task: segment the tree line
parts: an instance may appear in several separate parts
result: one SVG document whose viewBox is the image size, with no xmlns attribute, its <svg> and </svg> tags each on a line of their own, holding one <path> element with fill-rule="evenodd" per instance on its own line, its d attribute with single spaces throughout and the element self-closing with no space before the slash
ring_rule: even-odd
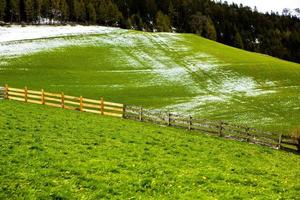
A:
<svg viewBox="0 0 300 200">
<path fill-rule="evenodd" d="M 299 18 L 290 15 L 286 10 L 283 16 L 273 12 L 263 14 L 254 9 L 236 4 L 229 4 L 226 2 L 218 2 L 207 0 L 0 0 L 0 21 L 12 23 L 32 23 L 37 24 L 47 18 L 48 22 L 64 23 L 95 24 L 147 31 L 180 32 L 194 33 L 213 40 L 232 46 L 251 51 L 268 54 L 276 57 L 300 63 L 300 22 Z M 294 10 L 300 13 L 299 9 Z"/>
</svg>

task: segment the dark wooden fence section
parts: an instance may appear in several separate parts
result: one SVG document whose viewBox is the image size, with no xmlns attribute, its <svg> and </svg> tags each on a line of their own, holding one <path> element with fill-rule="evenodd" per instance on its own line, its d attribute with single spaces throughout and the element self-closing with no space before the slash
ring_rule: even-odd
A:
<svg viewBox="0 0 300 200">
<path fill-rule="evenodd" d="M 276 149 L 280 149 L 293 152 L 297 152 L 297 146 L 299 149 L 299 141 L 298 141 L 290 136 L 285 136 L 285 135 L 262 131 L 257 129 L 239 125 L 232 124 L 225 122 L 220 122 L 203 119 L 194 118 L 190 116 L 184 116 L 176 114 L 159 111 L 155 111 L 142 108 L 143 107 L 129 106 L 127 104 L 124 116 L 125 118 L 139 121 L 144 122 L 149 122 L 161 125 L 169 126 L 202 132 L 212 135 L 234 140 L 267 146 Z"/>
</svg>

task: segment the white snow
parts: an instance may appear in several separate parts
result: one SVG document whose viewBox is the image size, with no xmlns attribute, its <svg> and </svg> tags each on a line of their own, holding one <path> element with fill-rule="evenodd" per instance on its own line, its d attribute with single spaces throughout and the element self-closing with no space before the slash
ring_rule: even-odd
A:
<svg viewBox="0 0 300 200">
<path fill-rule="evenodd" d="M 73 45 L 95 44 L 95 37 L 89 35 L 97 34 L 98 35 L 112 34 L 117 32 L 119 33 L 127 31 L 116 28 L 107 27 L 99 26 L 55 26 L 31 26 L 23 27 L 15 25 L 11 27 L 0 27 L 0 56 L 19 56 L 34 53 L 41 51 L 50 50 L 55 48 Z M 87 38 L 74 38 L 72 37 L 64 38 L 64 36 L 76 36 L 78 35 L 87 35 Z"/>
<path fill-rule="evenodd" d="M 165 107 L 164 110 L 166 110 L 171 111 L 171 112 L 176 110 L 179 114 L 185 113 L 186 114 L 192 115 L 199 114 L 199 111 L 204 108 L 206 104 L 214 102 L 225 102 L 229 100 L 229 97 L 224 95 L 217 95 L 201 94 L 190 99 L 184 100 L 179 100 L 178 103 L 171 105 Z M 184 102 L 179 102 L 182 101 Z"/>
<path fill-rule="evenodd" d="M 212 56 L 208 54 L 204 53 L 197 53 L 199 54 L 194 54 L 190 56 L 185 57 L 184 60 L 184 61 L 189 68 L 194 72 L 198 72 L 200 70 L 207 72 L 211 71 L 219 67 L 219 66 L 223 66 L 226 64 L 221 63 L 219 60 Z"/>
<path fill-rule="evenodd" d="M 62 87 L 77 88 L 84 88 L 82 87 L 91 88 L 122 88 L 126 86 L 119 84 L 111 84 L 97 85 L 81 84 L 70 84 L 66 85 L 60 84 L 53 84 L 49 86 L 52 87 Z"/>
<path fill-rule="evenodd" d="M 44 40 L 24 41 L 16 42 L 4 43 L 0 43 L 0 56 L 12 57 L 13 56 L 18 56 L 35 53 L 41 51 L 46 50 L 50 50 L 54 48 L 61 47 L 66 45 L 69 44 L 66 40 L 57 38 L 50 41 L 51 40 Z"/>
<path fill-rule="evenodd" d="M 4 66 L 8 65 L 8 62 L 6 61 L 0 61 L 0 66 Z"/>
<path fill-rule="evenodd" d="M 232 77 L 232 78 L 224 80 L 217 90 L 217 92 L 219 92 L 223 94 L 230 94 L 228 95 L 235 94 L 240 94 L 248 96 L 257 96 L 265 94 L 274 93 L 277 91 L 269 90 L 264 90 L 259 88 L 259 85 L 253 78 L 249 77 Z"/>
<path fill-rule="evenodd" d="M 14 69 L 10 68 L 0 67 L 0 71 L 7 71 L 12 70 L 25 71 L 29 71 L 29 69 L 27 68 L 18 68 Z"/>
<path fill-rule="evenodd" d="M 7 42 L 22 40 L 35 39 L 54 37 L 67 36 L 79 35 L 100 34 L 106 34 L 114 32 L 119 30 L 121 29 L 108 27 L 98 26 L 79 26 L 81 25 L 73 26 L 68 26 L 70 25 L 64 26 L 29 26 L 23 27 L 15 25 L 14 26 L 8 27 L 0 27 L 0 43 Z"/>
</svg>

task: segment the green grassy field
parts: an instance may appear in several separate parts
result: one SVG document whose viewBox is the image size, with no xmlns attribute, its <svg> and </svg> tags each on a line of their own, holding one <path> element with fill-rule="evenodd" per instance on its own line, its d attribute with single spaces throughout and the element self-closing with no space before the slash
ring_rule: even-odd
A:
<svg viewBox="0 0 300 200">
<path fill-rule="evenodd" d="M 44 89 L 55 92 L 63 91 L 67 94 L 92 98 L 98 98 L 102 96 L 111 101 L 143 106 L 149 108 L 166 110 L 214 120 L 224 120 L 230 122 L 247 125 L 270 131 L 288 133 L 300 124 L 300 89 L 299 85 L 300 65 L 259 54 L 247 52 L 230 47 L 190 34 L 150 33 L 117 29 L 113 32 L 93 35 L 60 37 L 26 40 L 4 43 L 10 50 L 15 49 L 24 53 L 14 56 L 0 56 L 0 81 L 16 87 L 28 86 L 33 89 Z M 36 52 L 37 47 L 42 48 Z M 55 44 L 61 44 L 54 48 Z"/>
<path fill-rule="evenodd" d="M 151 199 L 299 199 L 300 182 L 300 157 L 296 155 L 250 144 L 224 140 L 202 134 L 120 119 L 36 105 L 5 101 L 0 101 L 0 195 L 0 199 Z"/>
</svg>

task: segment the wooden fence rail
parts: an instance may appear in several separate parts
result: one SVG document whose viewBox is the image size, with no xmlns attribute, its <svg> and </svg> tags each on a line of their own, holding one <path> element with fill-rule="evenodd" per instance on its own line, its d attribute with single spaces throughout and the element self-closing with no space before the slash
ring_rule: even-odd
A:
<svg viewBox="0 0 300 200">
<path fill-rule="evenodd" d="M 148 110 L 140 107 L 132 106 L 127 106 L 126 109 L 125 118 L 146 122 L 150 122 L 162 125 L 168 126 L 172 126 L 185 129 L 198 131 L 217 136 L 239 141 L 268 146 L 275 149 L 280 149 L 293 152 L 296 152 L 300 150 L 300 142 L 290 136 L 285 136 L 281 134 L 277 134 L 263 131 L 245 126 L 238 125 L 232 124 L 225 122 L 220 122 L 194 118 L 190 116 L 183 116 L 175 114 L 158 111 Z"/>
<path fill-rule="evenodd" d="M 82 97 L 82 96 L 78 97 L 66 95 L 63 93 L 52 93 L 44 91 L 43 89 L 39 91 L 30 90 L 26 87 L 23 89 L 8 87 L 7 84 L 4 88 L 4 98 L 11 100 L 13 100 L 25 102 L 38 104 L 67 109 L 72 110 L 78 110 L 78 111 L 94 113 L 104 115 L 118 117 L 123 117 L 124 109 L 125 108 L 123 104 L 116 103 L 104 101 L 103 97 L 98 99 L 100 100 L 95 100 Z"/>
<path fill-rule="evenodd" d="M 5 97 L 4 96 L 4 92 L 5 88 L 0 86 L 0 100 L 4 99 Z"/>
<path fill-rule="evenodd" d="M 267 146 L 271 147 L 275 149 L 280 149 L 293 152 L 300 152 L 300 141 L 292 137 L 263 131 L 245 126 L 237 125 L 224 122 L 220 122 L 203 119 L 198 119 L 191 116 L 182 116 L 177 114 L 145 109 L 141 107 L 131 106 L 126 106 L 123 104 L 104 101 L 104 98 L 99 98 L 99 100 L 95 100 L 82 97 L 83 96 L 78 97 L 66 95 L 63 93 L 52 93 L 44 91 L 43 89 L 39 91 L 30 90 L 26 87 L 22 89 L 9 87 L 6 84 L 5 87 L 0 88 L 0 96 L 6 99 L 51 106 L 71 110 L 77 110 L 83 112 L 88 112 L 103 115 L 118 117 L 144 122 L 149 122 L 162 125 L 169 126 L 202 132 L 220 137 L 240 141 Z"/>
</svg>

